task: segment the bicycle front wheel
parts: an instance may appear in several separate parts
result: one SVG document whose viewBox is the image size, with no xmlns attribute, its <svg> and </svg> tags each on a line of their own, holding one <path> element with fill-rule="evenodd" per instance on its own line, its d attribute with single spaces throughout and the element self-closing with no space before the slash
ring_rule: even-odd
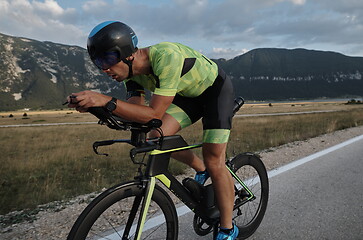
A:
<svg viewBox="0 0 363 240">
<path fill-rule="evenodd" d="M 269 186 L 267 173 L 264 165 L 260 158 L 250 153 L 244 153 L 238 155 L 231 160 L 229 164 L 231 169 L 243 182 L 247 186 L 248 190 L 247 190 L 234 178 L 236 195 L 233 216 L 235 224 L 239 227 L 239 239 L 244 239 L 249 237 L 256 231 L 264 216 L 267 206 L 269 191 Z M 252 192 L 253 197 L 248 191 Z"/>
<path fill-rule="evenodd" d="M 139 220 L 142 201 L 144 197 L 145 189 L 140 182 L 134 181 L 111 188 L 103 193 L 91 202 L 78 218 L 71 230 L 68 236 L 67 240 L 100 239 L 135 239 L 136 228 Z M 142 234 L 141 239 L 162 239 L 173 240 L 177 239 L 178 233 L 178 220 L 174 204 L 165 191 L 156 185 L 151 200 Z"/>
</svg>

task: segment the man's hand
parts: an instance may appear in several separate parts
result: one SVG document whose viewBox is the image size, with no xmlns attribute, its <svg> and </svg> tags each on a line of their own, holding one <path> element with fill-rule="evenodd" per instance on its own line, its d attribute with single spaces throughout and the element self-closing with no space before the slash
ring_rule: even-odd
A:
<svg viewBox="0 0 363 240">
<path fill-rule="evenodd" d="M 72 108 L 76 108 L 77 111 L 82 112 L 86 112 L 89 107 L 102 107 L 106 105 L 108 101 L 109 101 L 113 98 L 112 97 L 101 94 L 97 92 L 91 91 L 84 91 L 76 93 L 72 93 L 72 95 L 67 98 L 68 102 L 68 107 Z"/>
</svg>

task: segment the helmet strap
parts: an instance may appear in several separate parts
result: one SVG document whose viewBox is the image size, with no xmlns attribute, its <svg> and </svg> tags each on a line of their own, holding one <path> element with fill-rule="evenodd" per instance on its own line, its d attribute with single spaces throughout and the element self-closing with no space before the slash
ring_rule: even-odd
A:
<svg viewBox="0 0 363 240">
<path fill-rule="evenodd" d="M 129 69 L 129 73 L 127 79 L 128 77 L 128 79 L 133 77 L 132 62 L 132 61 L 125 59 L 121 60 L 128 65 Z"/>
</svg>

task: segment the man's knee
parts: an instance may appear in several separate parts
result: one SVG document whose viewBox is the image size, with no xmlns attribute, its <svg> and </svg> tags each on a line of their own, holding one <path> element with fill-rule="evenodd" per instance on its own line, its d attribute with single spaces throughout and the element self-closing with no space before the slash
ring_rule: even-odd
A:
<svg viewBox="0 0 363 240">
<path fill-rule="evenodd" d="M 223 159 L 224 161 L 225 157 L 226 147 L 227 143 L 220 144 L 212 143 L 203 143 L 203 157 L 206 159 L 212 159 L 212 161 L 216 161 L 220 159 Z"/>
</svg>

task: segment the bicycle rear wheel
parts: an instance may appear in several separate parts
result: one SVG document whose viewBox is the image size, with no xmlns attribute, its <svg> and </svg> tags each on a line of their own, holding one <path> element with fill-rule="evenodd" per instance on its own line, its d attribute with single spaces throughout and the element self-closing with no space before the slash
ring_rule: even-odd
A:
<svg viewBox="0 0 363 240">
<path fill-rule="evenodd" d="M 252 198 L 244 188 L 234 178 L 235 184 L 236 197 L 235 200 L 235 208 L 233 214 L 234 223 L 239 227 L 239 239 L 244 239 L 249 237 L 256 231 L 264 216 L 267 206 L 269 191 L 269 186 L 267 173 L 264 164 L 257 156 L 250 153 L 244 153 L 236 156 L 231 160 L 229 164 L 232 171 L 245 183 L 249 190 L 253 193 L 254 197 Z"/>
<path fill-rule="evenodd" d="M 71 230 L 67 239 L 72 240 L 95 239 L 134 239 L 138 220 L 139 221 L 141 205 L 145 190 L 140 182 L 134 181 L 111 188 L 103 193 L 90 203 L 77 220 Z M 164 239 L 173 240 L 177 239 L 178 233 L 178 220 L 174 204 L 166 192 L 156 185 L 152 196 L 145 223 L 141 239 Z"/>
</svg>

